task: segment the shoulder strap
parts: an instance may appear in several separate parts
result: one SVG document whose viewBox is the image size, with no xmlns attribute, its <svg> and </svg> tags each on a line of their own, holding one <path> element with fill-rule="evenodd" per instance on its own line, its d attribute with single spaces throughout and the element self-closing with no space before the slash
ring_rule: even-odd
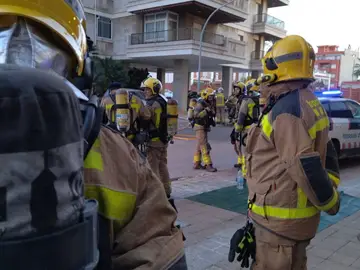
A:
<svg viewBox="0 0 360 270">
<path fill-rule="evenodd" d="M 103 121 L 104 114 L 104 110 L 102 107 L 98 107 L 96 110 L 95 122 L 94 123 L 88 138 L 87 141 L 87 143 L 85 151 L 85 159 L 99 135 L 101 127 L 101 125 Z"/>
</svg>

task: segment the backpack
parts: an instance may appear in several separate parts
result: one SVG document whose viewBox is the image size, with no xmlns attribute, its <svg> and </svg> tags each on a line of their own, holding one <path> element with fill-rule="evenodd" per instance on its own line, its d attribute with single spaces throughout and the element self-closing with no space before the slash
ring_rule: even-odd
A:
<svg viewBox="0 0 360 270">
<path fill-rule="evenodd" d="M 162 112 L 160 118 L 160 127 L 152 131 L 150 131 L 150 137 L 152 138 L 159 137 L 161 142 L 165 143 L 166 145 L 169 141 L 168 131 L 167 127 L 168 127 L 167 123 L 168 119 L 167 108 L 167 102 L 162 96 L 158 95 L 156 95 L 156 96 L 149 100 L 147 100 L 147 104 L 151 107 L 156 100 L 160 105 L 162 110 Z M 152 124 L 155 126 L 155 123 Z"/>
</svg>

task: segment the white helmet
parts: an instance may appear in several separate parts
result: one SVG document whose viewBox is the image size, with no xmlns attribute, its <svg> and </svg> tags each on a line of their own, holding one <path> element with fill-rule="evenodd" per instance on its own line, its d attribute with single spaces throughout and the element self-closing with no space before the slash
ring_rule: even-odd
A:
<svg viewBox="0 0 360 270">
<path fill-rule="evenodd" d="M 225 90 L 221 87 L 219 87 L 217 91 L 219 93 L 223 93 L 224 91 Z"/>
</svg>

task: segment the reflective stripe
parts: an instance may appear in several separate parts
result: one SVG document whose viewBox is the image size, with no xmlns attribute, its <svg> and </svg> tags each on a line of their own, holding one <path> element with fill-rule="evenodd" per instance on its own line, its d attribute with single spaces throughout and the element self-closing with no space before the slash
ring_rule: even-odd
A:
<svg viewBox="0 0 360 270">
<path fill-rule="evenodd" d="M 243 177 L 246 178 L 247 171 L 245 159 L 245 155 L 243 155 L 242 158 L 242 165 L 241 169 Z"/>
<path fill-rule="evenodd" d="M 132 218 L 133 214 L 136 204 L 136 195 L 123 191 L 117 191 L 103 186 L 95 185 L 85 185 L 85 197 L 97 200 L 99 204 L 99 213 L 103 215 L 105 218 L 116 221 L 118 224 L 123 225 L 127 223 Z"/>
<path fill-rule="evenodd" d="M 127 139 L 132 140 L 136 137 L 135 136 L 134 134 L 131 134 L 127 136 Z"/>
<path fill-rule="evenodd" d="M 197 154 L 194 155 L 193 160 L 194 163 L 202 161 L 201 160 L 201 155 L 197 153 Z"/>
<path fill-rule="evenodd" d="M 269 140 L 271 135 L 271 134 L 273 130 L 273 128 L 270 123 L 269 120 L 268 116 L 267 114 L 263 116 L 261 123 L 262 130 L 265 135 L 266 135 Z"/>
<path fill-rule="evenodd" d="M 301 188 L 297 188 L 297 193 L 298 197 L 297 202 L 297 208 L 306 208 L 308 199 L 307 198 L 307 197 Z"/>
<path fill-rule="evenodd" d="M 339 186 L 340 182 L 340 178 L 328 171 L 327 171 L 329 179 L 337 186 Z"/>
<path fill-rule="evenodd" d="M 253 204 L 251 208 L 251 211 L 256 214 L 265 217 L 272 217 L 282 219 L 295 219 L 308 218 L 314 216 L 319 213 L 319 210 L 315 207 L 310 207 L 298 209 L 296 208 L 284 208 L 268 206 L 262 207 L 255 204 Z"/>
<path fill-rule="evenodd" d="M 104 170 L 103 165 L 103 160 L 100 151 L 100 142 L 99 138 L 97 138 L 94 143 L 86 158 L 84 162 L 84 168 L 87 169 L 95 169 L 101 171 L 103 171 Z"/>
<path fill-rule="evenodd" d="M 130 105 L 132 109 L 133 109 L 138 113 L 140 110 L 141 105 L 137 103 L 137 100 L 134 95 L 131 100 L 131 104 Z"/>
<path fill-rule="evenodd" d="M 237 164 L 241 165 L 243 161 L 242 158 L 242 156 L 238 156 L 237 160 Z"/>
<path fill-rule="evenodd" d="M 316 133 L 322 131 L 327 128 L 329 127 L 329 121 L 328 117 L 324 117 L 316 122 L 308 131 L 309 134 L 312 140 L 313 138 L 313 141 L 316 137 Z"/>
<path fill-rule="evenodd" d="M 337 196 L 339 196 L 337 191 L 335 190 L 337 189 L 333 189 L 334 195 L 333 195 L 331 200 L 325 205 L 317 207 L 322 211 L 328 211 L 335 206 L 339 199 L 339 197 Z"/>
<path fill-rule="evenodd" d="M 155 114 L 155 127 L 158 128 L 160 127 L 161 116 L 162 110 L 161 108 L 157 108 L 154 110 Z"/>
<path fill-rule="evenodd" d="M 152 138 L 151 141 L 155 142 L 160 141 L 160 138 L 158 137 L 154 137 L 156 138 Z"/>
<path fill-rule="evenodd" d="M 113 119 L 110 119 L 113 123 L 115 120 L 115 116 L 114 114 L 110 116 L 112 106 L 114 105 L 112 104 L 106 104 L 105 107 L 107 114 L 107 116 L 110 118 L 110 117 Z M 112 117 L 113 115 L 114 117 Z"/>
</svg>

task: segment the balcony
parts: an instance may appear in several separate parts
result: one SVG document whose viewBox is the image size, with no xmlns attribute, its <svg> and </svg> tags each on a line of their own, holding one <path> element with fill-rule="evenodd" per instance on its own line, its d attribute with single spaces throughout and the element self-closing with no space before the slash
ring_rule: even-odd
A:
<svg viewBox="0 0 360 270">
<path fill-rule="evenodd" d="M 263 71 L 261 60 L 264 56 L 265 55 L 265 51 L 253 51 L 251 54 L 251 59 L 250 64 L 251 70 Z"/>
<path fill-rule="evenodd" d="M 253 33 L 257 34 L 264 35 L 266 39 L 273 40 L 284 38 L 286 36 L 285 23 L 279 19 L 276 18 L 267 14 L 259 14 L 254 16 Z"/>
<path fill-rule="evenodd" d="M 128 12 L 136 14 L 156 12 L 167 10 L 177 13 L 184 13 L 188 12 L 194 15 L 205 19 L 217 8 L 227 1 L 225 0 L 198 0 L 200 1 L 187 0 L 129 0 L 127 7 Z M 242 22 L 248 19 L 248 12 L 249 0 L 237 0 L 218 11 L 211 19 L 211 23 L 227 23 Z"/>
<path fill-rule="evenodd" d="M 169 30 L 166 31 L 150 32 L 131 34 L 131 45 L 168 42 L 179 41 L 187 40 L 200 41 L 201 30 L 192 28 L 181 28 L 177 29 Z M 224 36 L 208 32 L 204 32 L 203 42 L 205 43 L 214 44 L 212 45 L 224 46 L 225 42 L 225 38 Z"/>
<path fill-rule="evenodd" d="M 113 1 L 107 0 L 83 0 L 83 4 L 85 9 L 96 10 L 97 12 L 112 13 L 113 13 L 114 4 Z M 95 4 L 96 2 L 96 6 L 95 8 Z"/>
<path fill-rule="evenodd" d="M 200 30 L 192 28 L 180 28 L 171 30 L 154 32 L 138 33 L 131 35 L 130 42 L 127 52 L 127 56 L 131 59 L 144 62 L 148 61 L 159 66 L 170 69 L 173 68 L 174 59 L 188 59 L 192 70 L 196 70 L 200 46 Z M 245 63 L 245 50 L 246 44 L 243 42 L 227 38 L 221 35 L 209 32 L 205 32 L 202 45 L 203 65 L 204 70 L 216 70 L 220 64 Z"/>
<path fill-rule="evenodd" d="M 279 7 L 287 6 L 291 3 L 290 2 L 289 0 L 268 0 L 268 8 L 272 8 Z"/>
</svg>

